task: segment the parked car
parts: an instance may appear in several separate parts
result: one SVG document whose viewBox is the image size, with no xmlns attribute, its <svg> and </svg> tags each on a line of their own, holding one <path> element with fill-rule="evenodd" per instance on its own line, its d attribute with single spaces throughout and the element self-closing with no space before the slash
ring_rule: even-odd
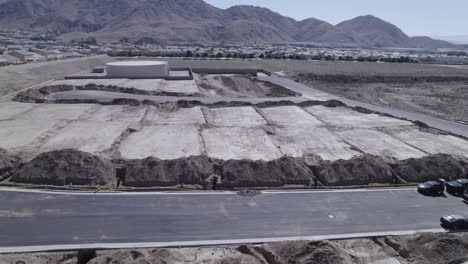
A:
<svg viewBox="0 0 468 264">
<path fill-rule="evenodd" d="M 461 230 L 468 229 L 468 218 L 465 217 L 460 215 L 447 215 L 449 216 L 445 216 L 440 219 L 441 222 L 441 226 L 445 229 L 450 230 Z"/>
<path fill-rule="evenodd" d="M 435 181 L 430 181 L 423 183 L 422 183 L 417 186 L 418 192 L 424 195 L 439 195 L 443 194 L 445 189 L 444 183 L 442 180 L 439 180 Z"/>
<path fill-rule="evenodd" d="M 458 180 L 449 181 L 446 185 L 446 189 L 449 193 L 462 195 L 467 187 L 468 187 L 468 179 L 456 179 Z"/>
</svg>

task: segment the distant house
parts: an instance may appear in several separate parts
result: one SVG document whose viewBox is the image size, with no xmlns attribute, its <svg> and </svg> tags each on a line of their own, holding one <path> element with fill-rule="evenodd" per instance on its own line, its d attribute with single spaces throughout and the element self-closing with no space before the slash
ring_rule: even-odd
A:
<svg viewBox="0 0 468 264">
<path fill-rule="evenodd" d="M 14 51 L 9 51 L 4 54 L 9 55 L 17 58 L 23 63 L 33 62 L 37 61 L 41 61 L 46 60 L 46 57 L 43 56 L 39 54 L 27 51 L 21 50 L 12 50 Z"/>
<path fill-rule="evenodd" d="M 0 55 L 0 66 L 10 65 L 13 64 L 18 64 L 22 62 L 17 58 L 13 56 L 7 55 Z"/>
</svg>

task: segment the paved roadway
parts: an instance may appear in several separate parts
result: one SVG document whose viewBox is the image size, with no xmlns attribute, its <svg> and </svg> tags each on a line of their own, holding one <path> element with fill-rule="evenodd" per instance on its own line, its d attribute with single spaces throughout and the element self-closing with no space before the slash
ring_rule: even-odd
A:
<svg viewBox="0 0 468 264">
<path fill-rule="evenodd" d="M 4 189 L 0 191 L 0 252 L 37 251 L 48 249 L 63 249 L 92 248 L 197 245 L 209 245 L 299 239 L 338 238 L 367 236 L 373 233 L 398 234 L 403 231 L 442 231 L 439 227 L 439 219 L 442 215 L 454 213 L 468 214 L 468 206 L 461 199 L 452 196 L 433 198 L 420 196 L 413 188 L 400 189 L 321 191 L 267 192 L 252 198 L 241 197 L 231 192 L 187 193 L 135 193 L 125 194 L 61 193 L 34 191 L 30 192 Z"/>
</svg>

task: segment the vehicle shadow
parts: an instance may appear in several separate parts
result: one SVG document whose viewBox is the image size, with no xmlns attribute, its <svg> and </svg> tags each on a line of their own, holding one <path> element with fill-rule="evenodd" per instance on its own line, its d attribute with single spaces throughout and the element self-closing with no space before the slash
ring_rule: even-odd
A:
<svg viewBox="0 0 468 264">
<path fill-rule="evenodd" d="M 429 194 L 419 193 L 422 195 L 426 197 L 439 198 L 448 198 L 448 197 L 445 193 L 439 194 Z"/>
</svg>

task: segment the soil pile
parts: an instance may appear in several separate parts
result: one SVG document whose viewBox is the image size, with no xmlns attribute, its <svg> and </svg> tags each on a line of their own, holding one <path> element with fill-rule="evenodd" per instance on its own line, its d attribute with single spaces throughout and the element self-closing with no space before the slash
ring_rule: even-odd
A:
<svg viewBox="0 0 468 264">
<path fill-rule="evenodd" d="M 202 181 L 214 173 L 214 170 L 209 158 L 205 156 L 191 156 L 193 157 L 170 160 L 162 160 L 152 157 L 141 160 L 132 160 L 127 162 L 125 177 L 122 182 L 125 186 L 136 187 L 169 186 L 175 186 L 179 184 L 202 184 Z"/>
<path fill-rule="evenodd" d="M 395 171 L 403 180 L 410 182 L 422 182 L 441 178 L 449 180 L 467 177 L 467 172 L 465 169 L 466 164 L 462 161 L 457 159 L 450 155 L 444 154 L 438 154 L 416 159 L 412 158 L 398 162 L 395 167 Z"/>
<path fill-rule="evenodd" d="M 216 248 L 212 247 L 198 248 L 173 248 L 106 250 L 90 252 L 91 259 L 86 259 L 88 264 L 104 264 L 111 263 L 120 264 L 159 263 L 232 264 L 248 263 L 257 264 L 279 264 L 302 263 L 327 264 L 351 264 L 384 263 L 445 264 L 464 263 L 468 260 L 468 236 L 463 234 L 443 233 L 428 233 L 408 236 L 393 236 L 364 239 L 353 239 L 333 241 L 295 241 L 271 243 L 253 246 L 240 246 L 236 248 Z M 0 254 L 0 263 L 36 263 L 61 264 L 76 263 L 80 256 L 78 252 L 62 252 L 52 253 L 43 253 Z"/>
<path fill-rule="evenodd" d="M 291 184 L 308 185 L 314 180 L 315 176 L 311 169 L 301 159 L 289 157 L 283 157 L 276 160 L 266 162 L 264 161 L 240 160 L 230 160 L 223 163 L 218 170 L 220 170 L 219 174 L 222 178 L 222 182 L 221 186 L 226 188 L 237 187 L 276 187 Z"/>
<path fill-rule="evenodd" d="M 16 173 L 12 176 L 11 181 L 17 183 L 41 184 L 62 186 L 67 185 L 111 185 L 115 180 L 115 174 L 113 166 L 110 162 L 98 156 L 72 149 L 65 149 L 41 154 L 25 165 Z"/>
<path fill-rule="evenodd" d="M 465 263 L 468 259 L 468 236 L 461 234 L 445 234 L 419 234 L 407 237 L 388 237 L 384 239 L 385 243 L 399 254 L 401 258 L 406 259 L 408 262 L 417 264 L 434 263 Z"/>
<path fill-rule="evenodd" d="M 293 242 L 283 242 L 267 244 L 260 246 L 253 247 L 249 246 L 242 246 L 238 248 L 239 251 L 245 254 L 254 256 L 263 263 L 277 264 L 296 263 L 336 264 L 347 263 L 353 263 L 351 257 L 342 250 L 335 242 L 323 241 L 315 241 L 311 242 L 301 241 L 297 241 Z"/>
<path fill-rule="evenodd" d="M 326 185 L 331 186 L 362 185 L 366 185 L 374 183 L 379 183 L 388 184 L 395 183 L 396 179 L 392 169 L 382 158 L 370 155 L 364 155 L 357 157 L 355 157 L 349 160 L 338 160 L 333 162 L 327 161 L 322 161 L 317 169 L 318 173 L 317 176 L 320 182 Z"/>
<path fill-rule="evenodd" d="M 20 158 L 8 152 L 7 150 L 0 148 L 0 181 L 5 179 L 12 175 L 12 174 L 16 173 L 21 162 Z"/>
<path fill-rule="evenodd" d="M 43 94 L 37 89 L 27 89 L 29 90 L 22 91 L 15 95 L 12 100 L 14 101 L 28 103 L 44 103 L 46 100 L 46 96 Z"/>
<path fill-rule="evenodd" d="M 197 81 L 197 84 L 202 93 L 206 96 L 211 97 L 217 97 L 221 96 L 234 97 L 283 97 L 299 96 L 302 95 L 286 88 L 272 83 L 263 81 L 253 78 L 243 76 L 213 75 L 200 75 L 200 77 Z"/>
</svg>

